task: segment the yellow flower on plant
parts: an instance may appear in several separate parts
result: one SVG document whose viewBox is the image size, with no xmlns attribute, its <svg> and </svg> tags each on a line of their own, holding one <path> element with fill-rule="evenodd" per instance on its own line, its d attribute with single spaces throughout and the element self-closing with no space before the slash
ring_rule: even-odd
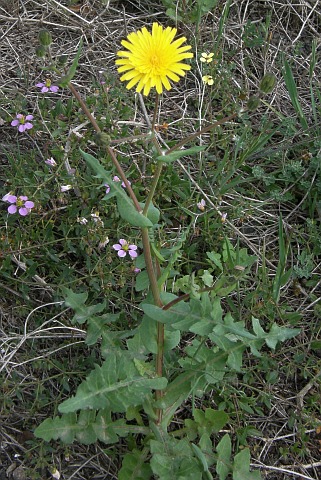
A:
<svg viewBox="0 0 321 480">
<path fill-rule="evenodd" d="M 201 55 L 200 61 L 204 63 L 211 63 L 213 61 L 214 53 L 207 53 L 203 52 Z"/>
<path fill-rule="evenodd" d="M 169 27 L 164 28 L 157 23 L 153 23 L 152 32 L 150 32 L 144 27 L 139 31 L 130 33 L 121 43 L 127 50 L 122 50 L 117 52 L 117 56 L 122 58 L 117 59 L 115 63 L 118 65 L 118 72 L 123 74 L 120 79 L 122 81 L 128 81 L 126 88 L 129 89 L 136 86 L 136 91 L 148 95 L 150 91 L 154 86 L 159 94 L 163 92 L 163 87 L 167 90 L 171 90 L 171 84 L 169 80 L 176 82 L 185 75 L 185 71 L 190 70 L 190 66 L 181 61 L 193 57 L 193 54 L 187 51 L 191 49 L 190 45 L 181 46 L 187 40 L 184 36 L 175 40 L 174 39 L 178 29 Z"/>
<path fill-rule="evenodd" d="M 212 76 L 210 75 L 206 75 L 202 77 L 202 79 L 204 83 L 205 84 L 210 85 L 210 86 L 214 84 L 214 80 Z"/>
</svg>

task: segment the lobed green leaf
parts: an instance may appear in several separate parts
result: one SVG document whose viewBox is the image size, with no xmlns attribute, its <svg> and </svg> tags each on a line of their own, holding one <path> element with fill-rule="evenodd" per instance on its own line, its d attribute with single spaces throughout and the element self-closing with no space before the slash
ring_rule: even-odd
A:
<svg viewBox="0 0 321 480">
<path fill-rule="evenodd" d="M 154 389 L 163 389 L 167 386 L 167 381 L 164 377 L 146 378 L 140 376 L 133 360 L 126 357 L 125 352 L 119 352 L 118 356 L 115 352 L 104 361 L 101 367 L 97 365 L 84 382 L 82 382 L 78 388 L 75 396 L 63 402 L 59 407 L 60 413 L 67 413 L 89 408 L 96 409 L 107 408 L 115 412 L 125 412 L 129 406 L 140 405 L 146 395 Z"/>
</svg>

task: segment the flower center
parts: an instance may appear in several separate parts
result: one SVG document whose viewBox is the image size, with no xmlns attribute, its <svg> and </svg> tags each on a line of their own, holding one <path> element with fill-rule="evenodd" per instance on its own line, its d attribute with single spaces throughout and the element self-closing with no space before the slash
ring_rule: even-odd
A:
<svg viewBox="0 0 321 480">
<path fill-rule="evenodd" d="M 19 123 L 21 124 L 25 124 L 25 117 L 23 114 L 19 119 Z"/>
<path fill-rule="evenodd" d="M 16 206 L 18 207 L 22 207 L 24 205 L 24 201 L 20 199 L 22 198 L 18 197 L 16 201 Z"/>
<path fill-rule="evenodd" d="M 45 84 L 45 86 L 49 88 L 51 85 L 51 80 L 50 79 L 46 79 Z"/>
<path fill-rule="evenodd" d="M 155 68 L 156 66 L 156 69 L 159 65 L 159 56 L 157 54 L 153 54 L 150 59 L 150 60 L 151 65 Z"/>
<path fill-rule="evenodd" d="M 126 244 L 122 246 L 123 251 L 127 252 L 129 248 L 129 246 L 130 245 Z"/>
</svg>

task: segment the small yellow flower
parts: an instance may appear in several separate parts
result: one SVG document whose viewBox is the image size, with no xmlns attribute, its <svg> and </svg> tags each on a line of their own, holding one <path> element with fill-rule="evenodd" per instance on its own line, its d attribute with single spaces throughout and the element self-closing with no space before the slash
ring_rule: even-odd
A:
<svg viewBox="0 0 321 480">
<path fill-rule="evenodd" d="M 120 79 L 122 81 L 128 81 L 127 86 L 128 90 L 136 85 L 136 91 L 148 95 L 150 91 L 154 86 L 159 94 L 163 92 L 163 87 L 167 90 L 171 90 L 171 85 L 169 79 L 174 82 L 179 81 L 180 77 L 185 75 L 185 71 L 190 70 L 190 66 L 181 61 L 185 59 L 192 58 L 193 54 L 186 51 L 191 49 L 190 45 L 181 46 L 186 40 L 185 36 L 174 40 L 178 29 L 169 27 L 165 29 L 157 23 L 153 23 L 151 34 L 144 26 L 140 31 L 130 33 L 121 43 L 127 50 L 122 50 L 117 52 L 117 56 L 122 58 L 117 59 L 115 63 L 119 65 L 118 70 L 119 74 L 125 72 Z"/>
<path fill-rule="evenodd" d="M 206 75 L 202 77 L 202 79 L 204 83 L 205 84 L 210 85 L 210 86 L 214 84 L 214 80 L 212 76 L 210 75 Z"/>
<path fill-rule="evenodd" d="M 209 53 L 203 52 L 201 55 L 200 61 L 204 63 L 211 63 L 213 61 L 214 53 Z"/>
</svg>

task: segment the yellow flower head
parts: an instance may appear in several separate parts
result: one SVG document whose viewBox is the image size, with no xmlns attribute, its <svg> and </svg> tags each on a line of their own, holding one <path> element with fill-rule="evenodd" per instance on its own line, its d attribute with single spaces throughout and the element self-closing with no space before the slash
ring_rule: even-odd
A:
<svg viewBox="0 0 321 480">
<path fill-rule="evenodd" d="M 180 46 L 186 41 L 185 37 L 178 38 L 174 42 L 173 40 L 177 32 L 176 28 L 168 27 L 165 29 L 157 23 L 153 23 L 151 34 L 144 26 L 140 31 L 130 33 L 127 38 L 120 43 L 128 50 L 122 50 L 117 52 L 117 56 L 122 58 L 116 59 L 116 65 L 119 65 L 118 72 L 121 73 L 125 72 L 120 79 L 122 81 L 128 81 L 127 86 L 128 90 L 136 85 L 136 91 L 148 95 L 153 86 L 159 94 L 163 92 L 163 87 L 167 90 L 171 90 L 171 85 L 169 79 L 175 82 L 179 81 L 179 76 L 184 76 L 186 70 L 190 70 L 190 66 L 182 62 L 182 60 L 193 57 L 193 54 L 187 51 L 191 49 L 190 45 Z"/>
<path fill-rule="evenodd" d="M 210 75 L 206 75 L 202 77 L 202 79 L 204 83 L 205 84 L 210 85 L 210 86 L 214 84 L 214 80 L 212 76 Z"/>
<path fill-rule="evenodd" d="M 213 61 L 214 53 L 207 53 L 203 52 L 201 55 L 200 61 L 204 63 L 211 63 Z"/>
</svg>

